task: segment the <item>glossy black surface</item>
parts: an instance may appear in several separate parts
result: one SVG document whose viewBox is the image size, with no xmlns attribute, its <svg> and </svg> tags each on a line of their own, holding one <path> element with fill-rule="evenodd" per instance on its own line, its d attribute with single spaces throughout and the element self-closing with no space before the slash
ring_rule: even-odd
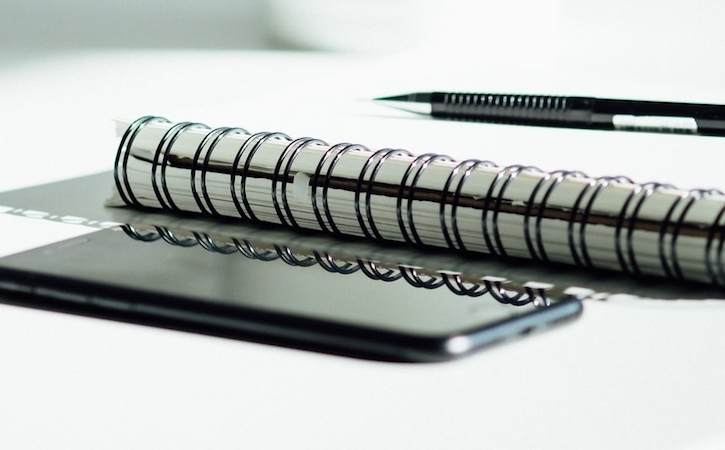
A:
<svg viewBox="0 0 725 450">
<path fill-rule="evenodd" d="M 289 262 L 281 258 L 270 261 L 205 250 L 199 247 L 187 248 L 162 241 L 142 242 L 132 240 L 123 231 L 105 230 L 43 248 L 0 259 L 0 288 L 11 295 L 15 303 L 181 329 L 268 343 L 348 355 L 387 360 L 428 361 L 450 359 L 494 343 L 539 329 L 579 314 L 582 306 L 575 300 L 566 300 L 552 307 L 536 309 L 531 303 L 523 306 L 504 305 L 487 295 L 475 297 L 456 295 L 446 288 L 434 289 L 415 288 L 401 280 L 389 282 L 371 279 L 362 273 L 332 273 L 317 266 Z"/>
</svg>

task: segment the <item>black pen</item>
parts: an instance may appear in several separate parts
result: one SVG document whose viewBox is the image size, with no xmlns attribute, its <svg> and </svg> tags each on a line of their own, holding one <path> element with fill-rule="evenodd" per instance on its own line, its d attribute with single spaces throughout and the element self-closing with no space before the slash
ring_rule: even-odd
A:
<svg viewBox="0 0 725 450">
<path fill-rule="evenodd" d="M 373 99 L 376 101 L 399 109 L 440 118 L 471 120 L 500 123 L 576 128 L 686 133 L 719 136 L 725 136 L 725 105 L 606 99 L 585 97 L 472 93 L 452 93 L 434 92 L 410 94 Z"/>
</svg>

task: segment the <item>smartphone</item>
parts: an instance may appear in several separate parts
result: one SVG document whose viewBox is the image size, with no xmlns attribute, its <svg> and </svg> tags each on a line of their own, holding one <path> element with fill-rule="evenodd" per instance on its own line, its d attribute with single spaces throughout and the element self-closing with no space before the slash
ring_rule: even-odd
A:
<svg viewBox="0 0 725 450">
<path fill-rule="evenodd" d="M 457 358 L 489 345 L 515 338 L 577 317 L 583 309 L 579 300 L 565 297 L 546 305 L 520 301 L 521 295 L 508 297 L 496 283 L 462 284 L 459 273 L 447 272 L 445 268 L 387 267 L 380 262 L 349 258 L 344 260 L 313 251 L 301 255 L 285 246 L 269 245 L 263 248 L 239 237 L 222 243 L 200 233 L 179 236 L 168 230 L 144 233 L 127 226 L 102 230 L 35 249 L 0 258 L 0 301 L 55 310 L 341 355 L 390 361 L 439 361 Z"/>
</svg>

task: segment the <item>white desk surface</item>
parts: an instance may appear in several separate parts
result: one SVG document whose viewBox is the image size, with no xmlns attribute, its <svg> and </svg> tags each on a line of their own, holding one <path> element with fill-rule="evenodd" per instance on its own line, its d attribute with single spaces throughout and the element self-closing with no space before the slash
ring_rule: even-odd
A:
<svg viewBox="0 0 725 450">
<path fill-rule="evenodd" d="M 720 448 L 725 442 L 725 390 L 722 386 L 725 369 L 725 302 L 675 302 L 624 300 L 586 303 L 583 318 L 563 328 L 485 351 L 457 362 L 419 365 L 379 363 L 0 305 L 0 448 L 170 448 L 553 448 L 640 448 L 681 449 Z M 444 131 L 456 130 L 457 142 L 472 142 L 494 154 L 478 156 L 505 164 L 526 162 L 556 169 L 568 160 L 595 174 L 627 173 L 644 182 L 662 173 L 680 183 L 724 188 L 722 140 L 699 137 L 577 131 L 573 140 L 587 145 L 577 149 L 558 139 L 560 131 L 474 124 L 430 124 L 360 105 L 359 121 L 337 118 L 335 107 L 348 108 L 349 103 L 325 102 L 326 112 L 310 105 L 309 114 L 297 107 L 315 92 L 315 78 L 328 77 L 332 97 L 345 98 L 352 86 L 360 96 L 386 95 L 433 87 L 440 80 L 431 74 L 415 80 L 384 71 L 362 59 L 330 55 L 244 52 L 126 52 L 64 54 L 0 66 L 0 191 L 111 169 L 115 147 L 111 118 L 118 116 L 134 117 L 151 113 L 177 120 L 201 120 L 213 125 L 241 125 L 255 131 L 272 128 L 297 136 L 306 135 L 378 145 L 445 145 Z M 666 97 L 670 92 L 657 83 L 621 83 L 614 77 L 599 85 L 580 73 L 568 78 L 542 67 L 548 75 L 532 76 L 530 68 L 507 74 L 489 66 L 476 82 L 494 88 L 595 95 L 617 93 L 635 98 L 638 87 L 648 95 Z M 710 89 L 702 85 L 674 94 L 675 100 L 704 100 Z M 18 229 L 3 229 L 0 244 L 12 241 Z M 484 146 L 469 137 L 493 129 Z M 429 135 L 412 139 L 405 131 L 416 127 Z M 612 152 L 592 164 L 589 153 Z M 711 101 L 724 101 L 723 91 L 712 91 Z M 457 84 L 471 90 L 474 76 Z"/>
</svg>

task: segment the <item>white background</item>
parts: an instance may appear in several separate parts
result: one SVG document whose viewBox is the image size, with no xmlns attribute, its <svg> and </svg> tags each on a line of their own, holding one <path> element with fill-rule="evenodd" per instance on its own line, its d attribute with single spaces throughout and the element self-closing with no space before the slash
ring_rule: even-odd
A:
<svg viewBox="0 0 725 450">
<path fill-rule="evenodd" d="M 131 2 L 124 13 L 89 2 L 64 3 L 31 1 L 3 5 L 0 72 L 0 191 L 110 169 L 114 152 L 113 117 L 163 114 L 174 120 L 201 120 L 213 125 L 236 125 L 378 146 L 403 146 L 415 151 L 446 150 L 460 157 L 477 156 L 503 163 L 533 163 L 547 169 L 572 168 L 598 175 L 625 173 L 640 181 L 661 180 L 684 186 L 725 188 L 721 139 L 686 136 L 570 131 L 423 121 L 380 109 L 358 99 L 422 89 L 461 89 L 723 102 L 723 7 L 717 2 L 561 2 L 509 2 L 501 10 L 491 2 L 476 3 L 476 11 L 460 10 L 465 4 L 449 1 L 409 15 L 426 18 L 438 10 L 432 32 L 385 19 L 402 13 L 378 9 L 376 27 L 366 27 L 350 15 L 355 3 L 323 23 L 310 22 L 308 13 L 275 3 L 163 3 Z M 4 448 L 481 448 L 722 448 L 723 442 L 725 309 L 720 302 L 669 302 L 623 298 L 586 304 L 583 318 L 567 327 L 486 351 L 458 362 L 432 365 L 401 365 L 369 362 L 5 306 L 0 306 L 0 446 Z M 297 46 L 336 50 L 332 53 L 292 53 L 270 50 Z M 10 246 L 18 228 L 4 220 L 0 245 Z M 309 28 L 286 34 L 302 18 Z M 370 42 L 387 34 L 385 43 Z"/>
</svg>

